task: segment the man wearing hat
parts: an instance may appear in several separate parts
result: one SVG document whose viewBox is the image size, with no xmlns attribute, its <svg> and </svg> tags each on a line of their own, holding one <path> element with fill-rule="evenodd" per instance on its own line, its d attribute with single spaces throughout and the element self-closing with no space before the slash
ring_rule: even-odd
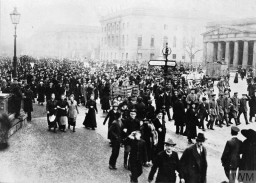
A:
<svg viewBox="0 0 256 183">
<path fill-rule="evenodd" d="M 216 94 L 212 94 L 211 96 L 211 100 L 209 102 L 209 115 L 210 119 L 208 123 L 207 122 L 207 126 L 208 130 L 210 128 L 211 130 L 215 130 L 213 128 L 214 123 L 216 119 L 218 109 L 217 108 L 217 101 L 216 103 L 215 98 Z"/>
<path fill-rule="evenodd" d="M 222 124 L 225 124 L 223 123 L 224 119 L 224 96 L 223 98 L 224 94 L 225 93 L 219 93 L 219 96 L 217 100 L 218 112 L 217 112 L 218 114 L 217 119 L 219 123 L 219 127 L 222 127 Z M 228 124 L 228 121 L 225 122 Z"/>
<path fill-rule="evenodd" d="M 158 168 L 158 171 L 156 179 L 156 183 L 168 182 L 169 183 L 175 183 L 176 181 L 176 175 L 175 171 L 179 172 L 180 170 L 179 164 L 179 160 L 177 152 L 173 151 L 174 150 L 173 147 L 177 144 L 175 143 L 174 143 L 172 139 L 169 138 L 166 142 L 165 140 L 165 150 L 160 152 L 156 157 L 148 177 L 148 181 L 150 182 L 154 179 L 154 175 Z"/>
<path fill-rule="evenodd" d="M 236 171 L 239 165 L 240 158 L 240 154 L 239 154 L 242 142 L 242 141 L 237 138 L 238 132 L 241 130 L 237 127 L 232 125 L 231 130 L 232 139 L 228 140 L 226 143 L 221 159 L 222 164 L 224 168 L 225 172 L 226 175 L 229 180 L 229 182 L 235 182 L 234 178 L 232 177 L 236 177 Z M 234 180 L 231 180 L 232 179 Z"/>
<path fill-rule="evenodd" d="M 206 149 L 203 145 L 206 139 L 203 133 L 198 133 L 198 135 L 196 139 L 196 144 L 193 145 L 189 147 L 184 151 L 180 160 L 180 175 L 181 183 L 205 183 L 207 174 L 207 162 L 206 153 L 207 155 Z"/>
<path fill-rule="evenodd" d="M 203 102 L 199 104 L 197 111 L 198 112 L 198 116 L 200 121 L 199 122 L 199 127 L 202 128 L 203 132 L 204 130 L 205 132 L 204 121 L 208 115 L 209 113 L 209 104 L 207 103 L 207 99 L 203 97 L 202 100 Z"/>
<path fill-rule="evenodd" d="M 247 105 L 247 101 L 249 101 L 249 96 L 246 94 L 242 94 L 242 98 L 240 99 L 240 103 L 238 116 L 237 119 L 238 123 L 240 123 L 240 115 L 243 113 L 245 120 L 246 124 L 249 124 L 247 116 L 247 110 L 248 112 Z"/>
<path fill-rule="evenodd" d="M 238 111 L 240 104 L 238 96 L 238 92 L 234 92 L 234 95 L 231 99 L 232 102 L 231 103 L 229 118 L 229 123 L 232 124 L 231 121 L 232 118 L 234 118 L 235 122 L 236 125 L 240 125 L 240 123 L 238 123 L 237 118 Z"/>
</svg>

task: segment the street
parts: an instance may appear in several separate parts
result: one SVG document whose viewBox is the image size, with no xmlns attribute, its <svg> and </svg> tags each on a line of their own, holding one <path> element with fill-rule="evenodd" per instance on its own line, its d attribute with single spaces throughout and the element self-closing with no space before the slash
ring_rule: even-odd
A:
<svg viewBox="0 0 256 183">
<path fill-rule="evenodd" d="M 84 182 L 88 183 L 101 182 L 112 183 L 129 182 L 129 171 L 123 168 L 123 148 L 121 148 L 117 163 L 117 170 L 113 171 L 109 170 L 108 165 L 109 157 L 111 153 L 111 149 L 108 144 L 107 135 L 107 125 L 103 126 L 103 121 L 105 116 L 100 108 L 99 101 L 97 101 L 99 113 L 97 116 L 97 127 L 96 131 L 89 130 L 83 127 L 82 123 L 85 116 L 85 107 L 80 106 L 79 109 L 80 112 L 77 121 L 77 126 L 75 134 L 70 129 L 65 133 L 58 131 L 56 134 L 47 130 L 47 124 L 46 117 L 39 117 L 35 118 L 24 128 L 11 137 L 9 141 L 10 145 L 9 149 L 0 153 L 0 182 L 48 182 Z M 208 183 L 218 183 L 222 181 L 227 180 L 220 160 L 221 155 L 227 140 L 231 138 L 230 131 L 230 127 L 226 127 L 220 128 L 215 126 L 215 130 L 206 130 L 205 135 L 207 139 L 204 145 L 207 150 L 208 169 L 207 174 Z M 167 136 L 171 137 L 177 144 L 176 149 L 180 156 L 184 149 L 188 146 L 186 137 L 177 135 L 175 133 L 174 121 L 167 122 Z M 232 78 L 230 81 L 232 91 L 231 94 L 235 91 L 239 91 L 239 96 L 246 91 L 246 82 L 239 80 L 239 84 L 234 84 Z M 240 118 L 242 123 L 239 127 L 240 129 L 247 128 L 251 128 L 256 129 L 256 123 L 254 122 L 246 126 L 243 117 Z M 147 178 L 150 168 L 144 168 L 144 174 L 139 178 L 139 182 L 147 182 Z M 45 111 L 45 106 L 37 106 L 33 105 Z M 239 139 L 244 139 L 240 134 Z M 202 132 L 199 128 L 198 132 Z"/>
</svg>

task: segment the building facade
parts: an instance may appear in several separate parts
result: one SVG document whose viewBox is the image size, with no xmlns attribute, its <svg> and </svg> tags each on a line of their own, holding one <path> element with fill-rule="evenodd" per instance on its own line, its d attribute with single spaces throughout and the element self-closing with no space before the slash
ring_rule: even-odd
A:
<svg viewBox="0 0 256 183">
<path fill-rule="evenodd" d="M 77 59 L 86 57 L 89 58 L 93 57 L 97 59 L 99 55 L 100 33 L 100 27 L 89 26 L 71 25 L 55 25 L 51 27 L 42 28 L 34 34 L 28 42 L 28 46 L 24 52 L 32 56 L 45 57 L 71 58 L 77 58 Z"/>
<path fill-rule="evenodd" d="M 111 61 L 115 60 L 142 61 L 148 61 L 151 59 L 155 59 L 161 55 L 162 55 L 162 50 L 167 42 L 172 51 L 172 52 L 168 59 L 179 61 L 190 61 L 190 58 L 198 62 L 202 61 L 203 50 L 202 38 L 201 33 L 205 31 L 205 26 L 199 18 L 193 18 L 182 12 L 179 13 L 152 9 L 133 8 L 114 13 L 101 18 L 101 23 L 100 58 L 102 60 L 106 60 Z M 195 55 L 190 57 L 191 53 L 197 52 Z"/>
<path fill-rule="evenodd" d="M 256 19 L 244 19 L 242 20 L 233 21 L 225 22 L 217 22 L 209 23 L 206 27 L 207 31 L 203 34 L 204 52 L 203 50 L 204 56 L 204 61 L 209 62 L 222 61 L 226 63 L 229 67 L 234 68 L 241 67 L 245 68 L 256 67 Z"/>
</svg>

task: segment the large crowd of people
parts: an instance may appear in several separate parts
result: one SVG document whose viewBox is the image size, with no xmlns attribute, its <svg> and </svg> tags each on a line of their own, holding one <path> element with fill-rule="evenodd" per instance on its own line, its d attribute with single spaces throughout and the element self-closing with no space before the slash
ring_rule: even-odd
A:
<svg viewBox="0 0 256 183">
<path fill-rule="evenodd" d="M 214 81 L 204 75 L 200 81 L 188 81 L 185 75 L 188 70 L 181 65 L 170 73 L 170 77 L 164 78 L 162 68 L 148 68 L 135 65 L 126 65 L 119 67 L 109 67 L 105 64 L 99 64 L 93 72 L 90 68 L 85 68 L 82 64 L 62 61 L 56 59 L 37 61 L 34 65 L 26 64 L 18 66 L 18 78 L 12 78 L 12 69 L 7 62 L 1 63 L 1 74 L 0 81 L 2 93 L 13 93 L 16 118 L 20 116 L 21 101 L 23 100 L 24 111 L 28 114 L 28 121 L 32 120 L 33 103 L 46 106 L 48 127 L 49 131 L 53 128 L 55 133 L 57 128 L 61 131 L 65 132 L 67 128 L 73 127 L 75 133 L 76 119 L 79 112 L 79 106 L 83 106 L 87 109 L 83 124 L 88 129 L 96 130 L 98 122 L 96 116 L 98 112 L 97 101 L 99 99 L 102 112 L 107 114 L 102 124 L 108 123 L 108 137 L 112 152 L 109 162 L 109 169 L 115 170 L 120 147 L 124 146 L 124 167 L 131 171 L 130 182 L 138 182 L 138 178 L 142 173 L 142 166 L 152 166 L 148 179 L 151 183 L 158 168 L 158 174 L 155 182 L 176 182 L 176 176 L 175 171 L 179 172 L 181 183 L 204 183 L 206 179 L 207 165 L 206 150 L 203 143 L 206 139 L 203 133 L 197 133 L 198 128 L 206 131 L 233 124 L 237 126 L 241 124 L 240 117 L 243 112 L 246 124 L 252 123 L 253 117 L 256 123 L 256 79 L 251 71 L 247 72 L 248 93 L 242 94 L 243 98 L 238 98 L 238 92 L 231 92 L 229 84 L 230 76 L 223 76 L 217 83 L 218 92 L 214 90 Z M 166 123 L 173 120 L 176 127 L 176 134 L 187 136 L 188 142 L 191 146 L 185 150 L 180 160 L 173 148 L 176 144 L 170 139 L 166 139 Z M 112 91 L 114 87 L 135 86 L 139 87 L 139 92 L 131 92 L 130 96 L 121 94 L 115 96 Z M 248 144 L 241 142 L 241 150 L 234 153 L 246 155 L 245 149 L 248 149 Z M 228 169 L 230 162 L 225 150 L 225 171 L 234 171 L 234 168 Z M 256 140 L 255 131 L 251 130 L 250 137 L 243 131 L 244 136 Z M 256 170 L 255 155 L 250 158 L 254 163 L 250 170 Z M 237 134 L 237 128 L 232 127 L 232 134 Z M 249 142 L 251 148 L 256 148 L 255 143 Z M 249 114 L 249 121 L 247 117 L 248 110 Z M 244 164 L 249 163 L 246 159 Z M 249 104 L 249 111 L 247 105 Z"/>
</svg>

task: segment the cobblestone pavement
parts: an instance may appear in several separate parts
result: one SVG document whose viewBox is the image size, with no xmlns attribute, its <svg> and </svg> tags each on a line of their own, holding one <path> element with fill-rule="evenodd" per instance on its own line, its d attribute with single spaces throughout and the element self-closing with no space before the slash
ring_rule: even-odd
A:
<svg viewBox="0 0 256 183">
<path fill-rule="evenodd" d="M 85 129 L 82 124 L 85 115 L 85 111 L 84 107 L 79 107 L 80 113 L 77 120 L 77 129 L 74 134 L 70 129 L 65 133 L 57 131 L 57 134 L 47 131 L 47 126 L 46 117 L 36 118 L 24 128 L 15 134 L 10 138 L 10 148 L 6 151 L 0 153 L 0 182 L 24 182 L 28 183 L 33 182 L 45 182 L 49 183 L 54 182 L 83 182 L 94 183 L 102 182 L 107 183 L 109 182 L 114 183 L 129 182 L 129 171 L 125 170 L 122 165 L 123 159 L 123 149 L 121 149 L 117 164 L 118 171 L 109 171 L 108 164 L 111 149 L 108 145 L 107 135 L 107 125 L 103 126 L 104 115 L 101 110 L 97 116 L 98 128 L 94 131 Z M 210 130 L 206 131 L 205 135 L 207 139 L 205 143 L 208 152 L 207 156 L 208 162 L 208 183 L 217 183 L 226 180 L 220 158 L 226 142 L 230 137 L 230 127 L 222 127 L 224 128 L 215 127 L 214 131 Z M 182 151 L 188 146 L 186 137 L 175 134 L 175 127 L 173 121 L 167 123 L 167 136 L 171 137 L 177 143 L 176 150 L 181 155 Z M 239 84 L 234 84 L 231 78 L 231 86 L 232 92 L 237 91 L 241 94 L 246 91 L 246 82 L 239 80 Z M 144 168 L 144 173 L 139 179 L 140 182 L 147 182 L 147 178 L 150 168 Z M 242 125 L 238 126 L 241 128 L 251 128 L 256 129 L 256 123 L 254 122 L 247 126 L 241 116 Z M 39 106 L 35 105 L 42 113 L 46 106 Z M 239 138 L 244 139 L 240 134 Z M 99 103 L 98 108 L 100 109 Z"/>
</svg>

